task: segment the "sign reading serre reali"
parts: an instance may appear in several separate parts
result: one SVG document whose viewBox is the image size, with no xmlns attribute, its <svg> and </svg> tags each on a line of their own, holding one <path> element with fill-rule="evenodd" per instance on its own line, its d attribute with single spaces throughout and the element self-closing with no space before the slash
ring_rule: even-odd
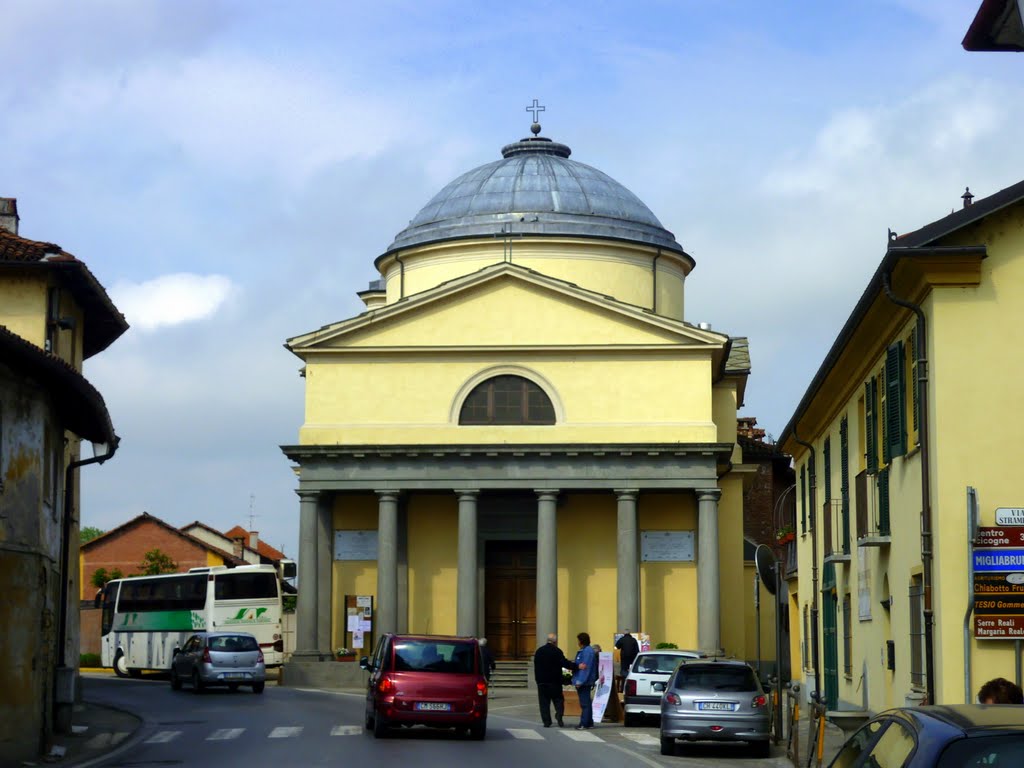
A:
<svg viewBox="0 0 1024 768">
<path fill-rule="evenodd" d="M 1024 508 L 1004 508 L 1002 507 L 995 510 L 996 525 L 1001 526 L 1024 526 Z"/>
<path fill-rule="evenodd" d="M 1013 549 L 1003 548 L 999 549 L 975 549 L 973 553 L 974 570 L 985 572 L 999 572 L 1024 571 L 1024 549 L 1017 548 Z"/>
</svg>

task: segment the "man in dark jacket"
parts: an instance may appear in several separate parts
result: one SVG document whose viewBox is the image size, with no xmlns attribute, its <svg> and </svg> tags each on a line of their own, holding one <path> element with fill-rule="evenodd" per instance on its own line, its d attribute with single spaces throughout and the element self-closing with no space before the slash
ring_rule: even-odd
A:
<svg viewBox="0 0 1024 768">
<path fill-rule="evenodd" d="M 544 727 L 550 727 L 552 723 L 550 711 L 551 704 L 554 704 L 556 722 L 559 727 L 564 727 L 563 669 L 573 670 L 575 665 L 567 659 L 557 644 L 557 637 L 554 633 L 547 635 L 547 642 L 536 650 L 534 657 L 534 667 L 541 717 Z"/>
<path fill-rule="evenodd" d="M 620 652 L 620 683 L 624 685 L 624 680 L 627 675 L 632 664 L 639 652 L 639 645 L 637 640 L 630 633 L 628 627 L 614 645 Z"/>
</svg>

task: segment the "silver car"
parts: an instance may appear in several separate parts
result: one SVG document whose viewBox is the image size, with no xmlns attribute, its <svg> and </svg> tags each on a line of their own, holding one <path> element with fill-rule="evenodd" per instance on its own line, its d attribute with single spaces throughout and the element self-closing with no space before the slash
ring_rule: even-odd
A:
<svg viewBox="0 0 1024 768">
<path fill-rule="evenodd" d="M 180 691 L 183 681 L 189 681 L 194 693 L 200 693 L 206 686 L 226 686 L 234 692 L 240 685 L 251 686 L 254 693 L 259 694 L 264 691 L 266 676 L 264 657 L 256 639 L 252 634 L 240 632 L 195 633 L 188 639 L 183 647 L 175 650 L 170 671 L 171 688 Z"/>
<path fill-rule="evenodd" d="M 624 682 L 624 726 L 638 726 L 645 715 L 657 717 L 661 714 L 661 700 L 667 684 L 677 665 L 683 660 L 705 658 L 706 654 L 698 651 L 667 649 L 640 652 L 631 665 Z"/>
<path fill-rule="evenodd" d="M 770 752 L 769 701 L 753 669 L 744 662 L 733 660 L 696 660 L 682 662 L 670 680 L 661 703 L 661 754 L 675 755 L 677 741 L 738 741 L 749 742 L 757 757 L 768 757 Z"/>
</svg>

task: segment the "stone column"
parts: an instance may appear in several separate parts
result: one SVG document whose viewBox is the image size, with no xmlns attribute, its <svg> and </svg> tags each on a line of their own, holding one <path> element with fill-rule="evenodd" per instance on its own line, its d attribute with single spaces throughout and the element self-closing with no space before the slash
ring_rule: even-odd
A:
<svg viewBox="0 0 1024 768">
<path fill-rule="evenodd" d="M 328 494 L 322 494 L 318 502 L 317 515 L 317 569 L 318 579 L 317 632 L 317 647 L 321 654 L 330 656 L 332 652 L 332 623 L 333 613 L 332 609 L 333 587 L 333 497 Z M 344 609 L 341 613 L 344 622 Z"/>
<path fill-rule="evenodd" d="M 391 491 L 378 491 L 378 542 L 377 565 L 377 624 L 374 636 L 379 637 L 384 633 L 397 631 L 397 554 L 398 532 L 398 493 Z"/>
<path fill-rule="evenodd" d="M 697 489 L 696 494 L 698 501 L 698 550 L 697 573 L 698 599 L 698 641 L 700 649 L 708 653 L 721 651 L 720 574 L 718 520 L 718 501 L 721 495 L 721 489 Z"/>
<path fill-rule="evenodd" d="M 615 630 L 620 632 L 628 629 L 632 632 L 639 630 L 639 563 L 637 517 L 637 501 L 638 491 L 634 489 L 615 490 L 617 497 L 617 620 Z"/>
<path fill-rule="evenodd" d="M 317 618 L 319 594 L 317 555 L 318 509 L 319 493 L 299 490 L 298 494 L 300 498 L 300 529 L 298 571 L 298 589 L 296 615 L 296 648 L 292 656 L 298 660 L 302 657 L 317 659 L 319 655 L 317 644 Z"/>
<path fill-rule="evenodd" d="M 556 506 L 558 490 L 537 490 L 538 502 L 536 589 L 536 646 L 540 647 L 546 642 L 547 634 L 558 632 L 557 567 L 557 521 Z"/>
<path fill-rule="evenodd" d="M 478 547 L 477 490 L 458 490 L 458 541 L 457 614 L 456 633 L 461 636 L 477 636 L 479 632 L 478 615 L 478 588 L 477 559 Z"/>
</svg>

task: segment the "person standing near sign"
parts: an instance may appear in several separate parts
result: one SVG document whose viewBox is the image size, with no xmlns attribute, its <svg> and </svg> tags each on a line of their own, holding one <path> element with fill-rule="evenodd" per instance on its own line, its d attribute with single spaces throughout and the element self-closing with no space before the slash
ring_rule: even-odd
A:
<svg viewBox="0 0 1024 768">
<path fill-rule="evenodd" d="M 577 635 L 579 650 L 574 661 L 575 671 L 572 678 L 572 682 L 576 689 L 579 699 L 581 710 L 580 722 L 576 728 L 577 730 L 594 728 L 592 700 L 593 690 L 598 678 L 598 657 L 591 644 L 589 633 L 582 632 Z"/>
<path fill-rule="evenodd" d="M 565 656 L 557 644 L 557 636 L 552 633 L 547 636 L 547 642 L 538 648 L 534 655 L 534 667 L 541 717 L 544 727 L 552 726 L 551 713 L 551 705 L 554 704 L 555 716 L 558 726 L 563 728 L 564 704 L 562 669 L 572 670 L 575 666 Z"/>
<path fill-rule="evenodd" d="M 625 628 L 621 637 L 615 642 L 615 646 L 620 652 L 620 691 L 626 677 L 632 664 L 639 652 L 639 644 L 636 638 L 632 636 L 629 628 Z"/>
<path fill-rule="evenodd" d="M 978 692 L 978 701 L 982 704 L 1014 704 L 1019 705 L 1024 704 L 1024 694 L 1020 686 L 1002 677 L 991 680 L 985 683 Z"/>
</svg>

